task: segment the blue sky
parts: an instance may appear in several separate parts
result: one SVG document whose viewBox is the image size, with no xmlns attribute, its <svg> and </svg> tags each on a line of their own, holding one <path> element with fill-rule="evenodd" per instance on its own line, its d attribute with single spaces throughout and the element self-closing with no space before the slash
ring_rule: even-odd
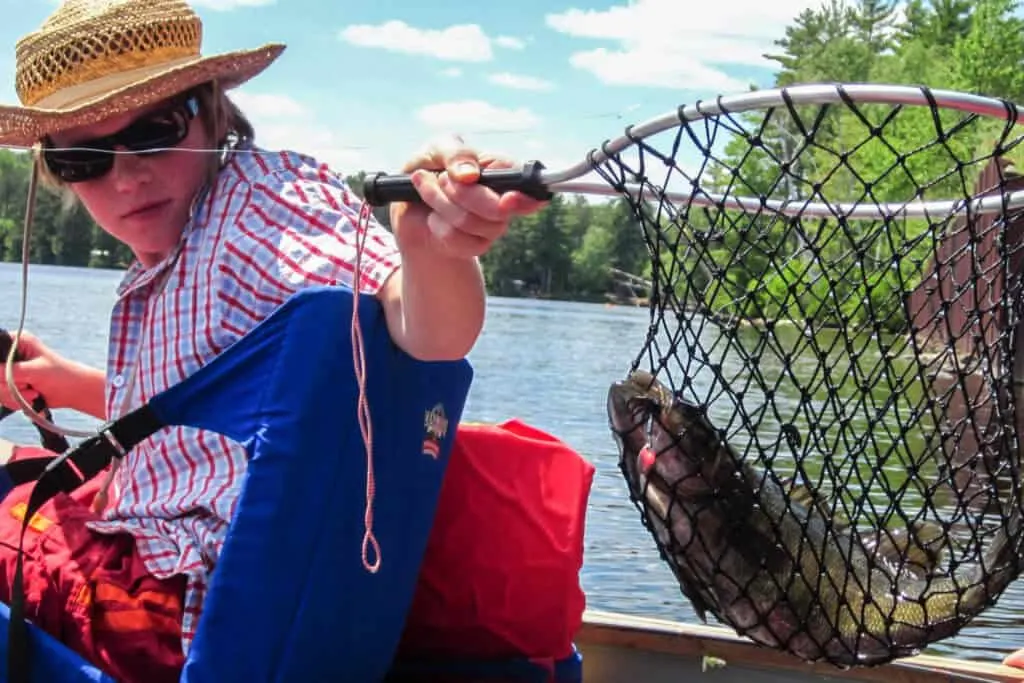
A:
<svg viewBox="0 0 1024 683">
<path fill-rule="evenodd" d="M 620 133 L 626 125 L 701 99 L 743 90 L 749 81 L 765 86 L 772 81 L 772 64 L 761 57 L 800 10 L 819 3 L 812 0 L 732 0 L 711 5 L 693 0 L 528 0 L 470 3 L 463 0 L 385 0 L 356 2 L 339 0 L 193 0 L 205 26 L 204 53 L 280 41 L 289 45 L 281 59 L 261 76 L 233 92 L 256 126 L 258 143 L 298 149 L 334 163 L 341 171 L 374 170 L 396 171 L 404 159 L 438 133 L 459 132 L 480 149 L 493 150 L 520 160 L 540 159 L 553 169 L 579 161 L 589 149 Z M 56 6 L 55 0 L 0 0 L 0 102 L 13 103 L 14 44 L 18 37 L 37 27 Z"/>
</svg>

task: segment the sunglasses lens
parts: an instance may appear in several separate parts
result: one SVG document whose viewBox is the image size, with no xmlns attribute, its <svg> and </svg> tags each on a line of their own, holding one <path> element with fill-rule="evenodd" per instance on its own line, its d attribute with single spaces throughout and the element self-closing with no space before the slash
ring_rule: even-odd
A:
<svg viewBox="0 0 1024 683">
<path fill-rule="evenodd" d="M 45 150 L 44 159 L 51 172 L 63 182 L 68 183 L 82 182 L 100 177 L 111 169 L 113 164 L 113 156 L 107 152 L 95 150 Z"/>
<path fill-rule="evenodd" d="M 182 113 L 172 112 L 159 116 L 140 120 L 124 130 L 117 136 L 118 142 L 130 150 L 138 153 L 163 151 L 177 146 L 187 136 L 189 128 L 188 121 Z"/>
</svg>

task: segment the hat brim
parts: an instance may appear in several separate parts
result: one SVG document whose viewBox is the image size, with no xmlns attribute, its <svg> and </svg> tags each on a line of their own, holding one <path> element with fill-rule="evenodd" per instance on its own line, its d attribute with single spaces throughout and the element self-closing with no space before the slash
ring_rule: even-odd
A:
<svg viewBox="0 0 1024 683">
<path fill-rule="evenodd" d="M 148 73 L 127 83 L 96 88 L 96 92 L 80 95 L 72 105 L 58 108 L 9 106 L 0 105 L 0 145 L 29 148 L 44 137 L 59 131 L 90 124 L 161 101 L 208 81 L 216 80 L 223 89 L 230 89 L 241 85 L 259 74 L 281 55 L 286 46 L 274 43 L 250 50 L 243 50 L 187 60 Z"/>
</svg>

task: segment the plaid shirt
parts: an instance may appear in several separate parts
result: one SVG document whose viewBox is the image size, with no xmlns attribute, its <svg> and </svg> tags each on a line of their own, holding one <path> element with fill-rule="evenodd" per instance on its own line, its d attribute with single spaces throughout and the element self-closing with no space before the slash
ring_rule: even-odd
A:
<svg viewBox="0 0 1024 683">
<path fill-rule="evenodd" d="M 336 283 L 352 286 L 359 201 L 341 179 L 324 165 L 298 154 L 247 148 L 239 149 L 218 175 L 214 188 L 199 198 L 176 251 L 156 267 L 147 270 L 134 263 L 120 285 L 112 314 L 106 378 L 106 404 L 109 417 L 118 416 L 194 372 L 253 327 L 294 292 L 304 287 Z M 187 573 L 188 585 L 182 629 L 185 652 L 194 637 L 209 575 L 216 563 L 241 489 L 247 460 L 244 448 L 215 433 L 176 426 L 157 433 L 129 452 L 114 477 L 110 503 L 103 520 L 90 525 L 96 532 L 133 534 L 141 558 L 150 572 L 158 578 Z M 372 234 L 366 241 L 359 276 L 361 291 L 375 293 L 400 262 L 392 235 L 375 223 Z"/>
</svg>

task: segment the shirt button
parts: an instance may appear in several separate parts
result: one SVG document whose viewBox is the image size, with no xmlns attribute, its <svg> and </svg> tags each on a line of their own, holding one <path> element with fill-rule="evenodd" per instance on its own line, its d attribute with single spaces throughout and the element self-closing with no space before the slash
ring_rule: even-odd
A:
<svg viewBox="0 0 1024 683">
<path fill-rule="evenodd" d="M 124 380 L 123 375 L 119 374 L 112 377 L 112 383 L 114 387 L 119 388 L 124 385 Z"/>
</svg>

